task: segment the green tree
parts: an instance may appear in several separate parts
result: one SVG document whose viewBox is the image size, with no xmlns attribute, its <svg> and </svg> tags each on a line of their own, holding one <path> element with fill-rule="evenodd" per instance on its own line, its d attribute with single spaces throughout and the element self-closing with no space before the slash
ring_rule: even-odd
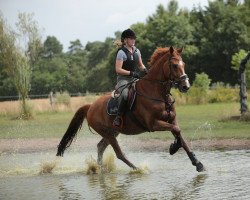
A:
<svg viewBox="0 0 250 200">
<path fill-rule="evenodd" d="M 24 47 L 25 54 L 28 59 L 31 66 L 31 68 L 34 64 L 39 58 L 42 52 L 43 45 L 42 43 L 41 30 L 38 26 L 38 22 L 33 19 L 34 18 L 34 14 L 26 13 L 19 13 L 18 16 L 18 21 L 16 24 L 18 31 L 18 35 L 21 37 L 18 39 L 22 41 L 20 42 Z"/>
<path fill-rule="evenodd" d="M 62 53 L 63 47 L 63 46 L 58 40 L 55 36 L 47 36 L 47 37 L 43 45 L 44 47 L 44 56 L 50 58 L 54 57 L 54 56 Z"/>
<path fill-rule="evenodd" d="M 32 19 L 33 15 L 26 14 L 21 12 L 18 16 L 17 28 L 18 32 L 15 32 L 7 25 L 2 16 L 1 16 L 0 20 L 1 28 L 1 34 L 0 38 L 1 42 L 0 51 L 0 62 L 6 72 L 8 76 L 10 76 L 20 97 L 21 103 L 21 111 L 20 115 L 24 118 L 30 118 L 31 114 L 26 101 L 28 94 L 30 90 L 31 68 L 32 65 L 35 61 L 37 50 L 35 44 L 40 43 L 39 38 L 38 29 L 34 20 Z M 17 42 L 19 38 L 19 43 Z M 21 44 L 22 46 L 17 45 Z"/>
<path fill-rule="evenodd" d="M 82 92 L 86 91 L 86 88 L 84 84 L 84 81 L 87 74 L 87 54 L 82 45 L 79 39 L 70 42 L 70 45 L 69 50 L 66 56 L 67 66 L 68 74 L 67 72 L 66 81 L 66 90 L 75 93 Z"/>
<path fill-rule="evenodd" d="M 62 56 L 55 56 L 50 59 L 46 59 L 46 58 L 39 60 L 36 64 L 33 71 L 32 82 L 32 88 L 31 93 L 34 94 L 49 94 L 50 90 L 55 92 L 57 91 L 61 92 L 66 90 L 67 84 L 68 69 L 67 62 Z"/>
<path fill-rule="evenodd" d="M 195 28 L 195 46 L 199 48 L 199 53 L 194 59 L 196 67 L 197 72 L 205 72 L 212 78 L 213 82 L 224 81 L 222 82 L 234 84 L 237 83 L 237 73 L 231 69 L 231 59 L 233 54 L 239 51 L 240 48 L 246 49 L 249 47 L 250 43 L 249 39 L 250 37 L 248 29 L 249 17 L 249 11 L 246 10 L 243 5 L 237 3 L 237 1 L 225 1 L 217 0 L 215 1 L 210 1 L 208 6 L 205 10 L 193 11 L 192 14 L 192 22 Z"/>
<path fill-rule="evenodd" d="M 105 42 L 100 42 L 88 43 L 85 48 L 85 49 L 87 56 L 86 55 L 87 63 L 87 73 L 86 80 L 83 82 L 86 84 L 84 84 L 88 91 L 103 91 L 107 90 L 110 86 L 110 82 L 112 82 L 109 76 L 108 76 L 110 69 L 114 69 L 114 63 L 115 57 L 113 58 L 113 62 L 109 63 L 109 56 L 111 52 L 115 49 L 113 42 L 114 39 L 110 38 L 106 38 Z M 97 81 L 99 82 L 94 85 L 93 84 L 93 80 L 99 80 Z"/>
<path fill-rule="evenodd" d="M 83 52 L 83 46 L 78 38 L 77 40 L 73 41 L 70 42 L 70 45 L 68 49 L 69 49 L 68 53 L 71 54 L 75 54 Z"/>
</svg>

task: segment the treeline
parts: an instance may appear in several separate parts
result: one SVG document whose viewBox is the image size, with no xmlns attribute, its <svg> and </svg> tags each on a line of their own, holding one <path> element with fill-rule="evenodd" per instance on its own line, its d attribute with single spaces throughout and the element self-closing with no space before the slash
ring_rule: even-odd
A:
<svg viewBox="0 0 250 200">
<path fill-rule="evenodd" d="M 137 34 L 136 46 L 141 50 L 143 60 L 148 68 L 147 63 L 154 50 L 158 47 L 172 46 L 179 47 L 184 47 L 183 59 L 186 64 L 186 71 L 190 78 L 191 82 L 195 79 L 196 73 L 205 72 L 213 82 L 223 82 L 232 85 L 238 84 L 237 75 L 237 71 L 232 68 L 232 56 L 243 50 L 248 51 L 250 44 L 250 0 L 239 1 L 237 0 L 217 0 L 210 2 L 206 8 L 197 7 L 190 11 L 185 9 L 179 9 L 177 1 L 171 0 L 167 6 L 159 5 L 154 14 L 148 17 L 145 23 L 140 23 L 132 24 L 131 27 Z M 107 38 L 102 42 L 99 41 L 89 42 L 83 47 L 79 39 L 70 42 L 67 52 L 63 52 L 63 47 L 59 40 L 53 36 L 48 36 L 44 42 L 37 46 L 36 55 L 31 61 L 30 89 L 29 94 L 47 94 L 51 91 L 55 92 L 66 91 L 70 93 L 100 92 L 113 90 L 116 80 L 114 65 L 115 56 L 117 49 L 114 44 L 114 41 L 120 38 L 121 31 L 117 31 L 114 38 Z M 16 95 L 17 93 L 12 78 L 6 70 L 5 62 L 0 61 L 0 96 Z M 248 68 L 248 80 L 250 80 L 249 70 Z"/>
</svg>

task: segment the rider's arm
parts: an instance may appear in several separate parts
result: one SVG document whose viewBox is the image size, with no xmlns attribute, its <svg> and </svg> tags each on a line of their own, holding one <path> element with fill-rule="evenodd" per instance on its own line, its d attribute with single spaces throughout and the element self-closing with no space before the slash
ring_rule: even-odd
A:
<svg viewBox="0 0 250 200">
<path fill-rule="evenodd" d="M 123 61 L 124 60 L 116 60 L 115 69 L 116 69 L 116 73 L 120 75 L 130 75 L 130 71 L 128 71 L 124 69 L 122 69 Z"/>
<path fill-rule="evenodd" d="M 126 70 L 122 68 L 123 64 L 123 63 L 127 58 L 127 57 L 123 50 L 119 50 L 117 53 L 116 61 L 115 65 L 116 73 L 120 75 L 130 75 L 130 71 Z"/>
<path fill-rule="evenodd" d="M 142 61 L 142 59 L 143 58 L 139 57 L 139 69 L 142 71 L 144 71 L 146 67 L 144 65 Z"/>
<path fill-rule="evenodd" d="M 138 66 L 141 71 L 144 71 L 146 68 L 143 63 L 141 56 L 140 50 L 138 49 L 137 48 L 137 53 L 139 57 Z"/>
</svg>

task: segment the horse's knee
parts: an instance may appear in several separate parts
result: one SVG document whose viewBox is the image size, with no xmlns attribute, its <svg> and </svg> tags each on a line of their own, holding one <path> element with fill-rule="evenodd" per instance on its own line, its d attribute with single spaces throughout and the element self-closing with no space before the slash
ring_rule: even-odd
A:
<svg viewBox="0 0 250 200">
<path fill-rule="evenodd" d="M 171 132 L 177 136 L 179 136 L 181 132 L 181 128 L 180 130 L 179 126 L 175 125 L 173 125 Z"/>
</svg>

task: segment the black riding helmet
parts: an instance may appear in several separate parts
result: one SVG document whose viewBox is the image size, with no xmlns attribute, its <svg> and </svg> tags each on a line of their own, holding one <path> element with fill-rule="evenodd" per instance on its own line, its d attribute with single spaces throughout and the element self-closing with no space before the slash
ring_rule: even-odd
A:
<svg viewBox="0 0 250 200">
<path fill-rule="evenodd" d="M 121 35 L 121 39 L 122 41 L 126 38 L 131 38 L 136 39 L 136 36 L 134 31 L 130 29 L 127 29 L 123 31 Z"/>
</svg>

